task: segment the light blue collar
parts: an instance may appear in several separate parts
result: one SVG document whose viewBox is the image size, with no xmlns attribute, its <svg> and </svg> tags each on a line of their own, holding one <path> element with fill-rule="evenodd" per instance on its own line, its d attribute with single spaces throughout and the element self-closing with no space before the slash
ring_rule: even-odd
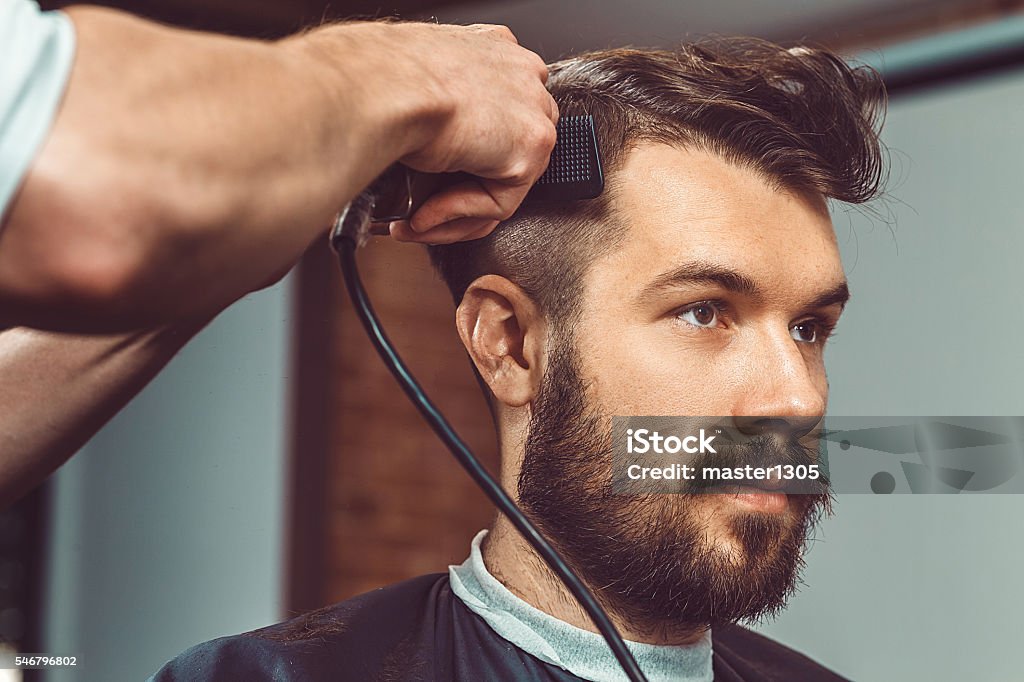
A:
<svg viewBox="0 0 1024 682">
<path fill-rule="evenodd" d="M 488 531 L 484 530 L 477 534 L 472 543 L 470 555 L 462 565 L 449 567 L 450 584 L 453 591 L 469 609 L 481 617 L 499 636 L 535 657 L 591 682 L 620 682 L 627 678 L 602 636 L 570 625 L 543 612 L 517 597 L 487 571 L 479 545 Z M 650 682 L 711 682 L 713 677 L 711 630 L 697 644 L 683 646 L 673 646 L 626 642 Z"/>
</svg>

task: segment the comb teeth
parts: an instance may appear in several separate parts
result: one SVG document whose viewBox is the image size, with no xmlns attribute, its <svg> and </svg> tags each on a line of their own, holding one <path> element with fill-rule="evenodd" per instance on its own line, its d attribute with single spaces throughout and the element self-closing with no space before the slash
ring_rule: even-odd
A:
<svg viewBox="0 0 1024 682">
<path fill-rule="evenodd" d="M 592 116 L 587 115 L 560 117 L 557 126 L 557 140 L 546 171 L 537 181 L 526 198 L 526 202 L 569 201 L 595 198 L 602 193 L 604 182 Z"/>
</svg>

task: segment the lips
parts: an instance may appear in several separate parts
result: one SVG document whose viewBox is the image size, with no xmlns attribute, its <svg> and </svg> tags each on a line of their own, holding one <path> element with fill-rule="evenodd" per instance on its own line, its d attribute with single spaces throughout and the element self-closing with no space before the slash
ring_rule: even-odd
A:
<svg viewBox="0 0 1024 682">
<path fill-rule="evenodd" d="M 766 513 L 780 513 L 786 511 L 789 505 L 789 498 L 787 494 L 780 492 L 771 492 L 751 486 L 738 486 L 729 495 L 736 503 L 754 510 Z"/>
<path fill-rule="evenodd" d="M 723 496 L 746 508 L 765 513 L 780 513 L 786 511 L 790 505 L 789 495 L 781 491 L 785 486 L 776 481 L 771 481 L 772 489 L 749 485 L 739 485 L 717 486 L 712 488 L 707 492 Z M 757 483 L 766 483 L 764 480 Z"/>
</svg>

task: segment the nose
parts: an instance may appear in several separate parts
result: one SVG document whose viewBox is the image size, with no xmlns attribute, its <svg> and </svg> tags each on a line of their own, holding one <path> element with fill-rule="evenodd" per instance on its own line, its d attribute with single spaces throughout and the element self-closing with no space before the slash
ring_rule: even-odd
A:
<svg viewBox="0 0 1024 682">
<path fill-rule="evenodd" d="M 748 374 L 734 406 L 733 416 L 734 425 L 742 434 L 755 435 L 770 432 L 792 439 L 799 439 L 813 430 L 823 417 L 827 402 L 827 380 L 819 358 L 809 357 L 789 335 L 788 328 L 784 339 L 775 334 L 771 338 L 761 337 L 749 357 Z"/>
</svg>

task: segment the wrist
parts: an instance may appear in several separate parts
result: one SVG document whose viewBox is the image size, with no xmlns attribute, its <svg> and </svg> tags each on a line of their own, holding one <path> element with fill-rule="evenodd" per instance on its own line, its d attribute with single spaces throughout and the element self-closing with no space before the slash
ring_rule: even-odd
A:
<svg viewBox="0 0 1024 682">
<path fill-rule="evenodd" d="M 387 166 L 422 148 L 440 132 L 454 110 L 444 95 L 444 91 L 417 57 L 414 36 L 404 34 L 416 31 L 417 25 L 380 22 L 354 22 L 323 27 L 307 34 L 282 41 L 282 45 L 300 55 L 304 66 L 317 80 L 328 100 L 327 111 L 346 112 L 348 131 L 364 145 L 369 153 L 379 155 Z"/>
</svg>

